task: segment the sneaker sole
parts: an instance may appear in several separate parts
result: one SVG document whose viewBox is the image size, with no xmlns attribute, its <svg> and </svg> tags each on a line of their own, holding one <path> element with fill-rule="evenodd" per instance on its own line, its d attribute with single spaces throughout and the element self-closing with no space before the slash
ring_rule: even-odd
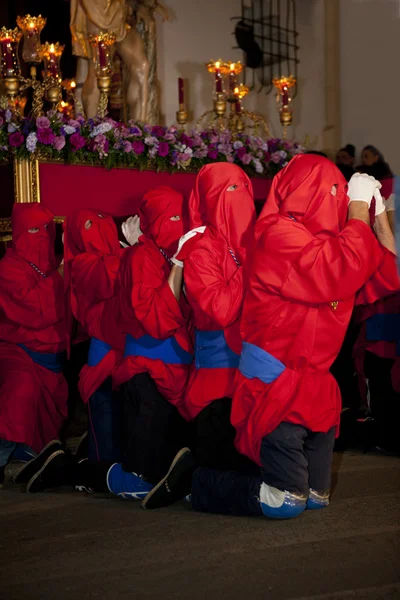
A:
<svg viewBox="0 0 400 600">
<path fill-rule="evenodd" d="M 29 493 L 32 486 L 48 465 L 55 457 L 61 455 L 61 454 L 65 454 L 63 450 L 59 450 L 55 452 L 45 461 L 45 462 L 41 469 L 30 479 L 26 487 L 26 492 Z M 33 492 L 31 493 L 35 493 L 37 492 Z"/>
<path fill-rule="evenodd" d="M 142 500 L 141 507 L 146 509 L 147 503 L 158 489 L 163 486 L 172 471 L 176 465 L 183 456 L 189 452 L 190 454 L 190 448 L 183 448 L 178 452 L 170 466 L 170 467 L 167 473 L 152 490 L 148 493 L 143 501 Z"/>
<path fill-rule="evenodd" d="M 18 481 L 19 477 L 22 475 L 25 470 L 27 470 L 34 460 L 36 460 L 44 453 L 53 445 L 55 446 L 58 445 L 62 448 L 62 444 L 61 441 L 57 440 L 52 440 L 45 446 L 37 456 L 32 458 L 33 459 L 29 461 L 25 463 L 24 463 L 23 467 L 14 475 L 13 480 L 14 484 L 20 484 L 24 482 L 22 481 Z"/>
</svg>

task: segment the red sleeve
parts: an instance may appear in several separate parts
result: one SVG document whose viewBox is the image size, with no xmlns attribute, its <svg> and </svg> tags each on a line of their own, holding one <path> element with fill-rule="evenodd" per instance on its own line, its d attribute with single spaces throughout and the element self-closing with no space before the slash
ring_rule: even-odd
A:
<svg viewBox="0 0 400 600">
<path fill-rule="evenodd" d="M 385 247 L 381 246 L 383 256 L 379 267 L 358 293 L 356 297 L 356 305 L 365 305 L 375 303 L 376 301 L 400 290 L 400 280 L 397 268 L 396 260 L 396 256 Z"/>
<path fill-rule="evenodd" d="M 63 279 L 56 270 L 46 278 L 39 276 L 32 270 L 32 274 L 15 260 L 8 260 L 4 258 L 0 263 L 0 307 L 6 318 L 28 329 L 37 330 L 49 327 L 63 320 L 64 316 L 63 287 Z"/>
<path fill-rule="evenodd" d="M 228 281 L 224 276 L 221 267 L 217 260 L 209 250 L 203 249 L 192 252 L 184 262 L 184 276 L 187 298 L 194 311 L 198 315 L 202 313 L 209 319 L 213 320 L 219 327 L 224 328 L 228 327 L 238 319 L 242 307 L 244 290 L 243 285 L 243 271 L 242 267 L 237 268 L 232 277 Z"/>
<path fill-rule="evenodd" d="M 368 280 L 377 269 L 383 258 L 383 250 L 368 225 L 358 220 L 350 220 L 339 235 L 325 240 L 318 239 L 299 224 L 289 224 L 282 220 L 268 229 L 258 243 L 255 258 L 258 265 L 255 274 L 262 285 L 266 285 L 290 300 L 317 304 L 351 298 Z M 268 267 L 264 268 L 267 260 Z"/>
<path fill-rule="evenodd" d="M 112 297 L 114 293 L 114 286 L 120 261 L 119 256 L 100 256 L 88 253 L 84 253 L 73 260 L 71 271 L 71 279 L 74 293 L 78 301 L 85 306 L 91 306 Z"/>
<path fill-rule="evenodd" d="M 173 336 L 176 331 L 185 325 L 186 321 L 182 314 L 179 304 L 170 288 L 163 269 L 157 262 L 153 260 L 147 251 L 141 252 L 141 247 L 138 247 L 138 251 L 130 254 L 130 261 L 131 279 L 130 294 L 133 311 L 136 317 L 147 334 L 157 339 L 166 339 Z"/>
</svg>

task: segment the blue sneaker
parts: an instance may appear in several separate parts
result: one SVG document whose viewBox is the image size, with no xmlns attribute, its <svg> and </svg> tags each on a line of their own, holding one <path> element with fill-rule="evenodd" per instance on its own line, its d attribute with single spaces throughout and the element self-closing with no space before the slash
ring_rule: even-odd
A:
<svg viewBox="0 0 400 600">
<path fill-rule="evenodd" d="M 330 502 L 330 490 L 326 491 L 318 492 L 310 488 L 309 495 L 306 506 L 308 510 L 318 510 L 324 508 L 328 506 Z"/>
<path fill-rule="evenodd" d="M 120 463 L 116 463 L 111 466 L 107 474 L 107 486 L 111 493 L 126 499 L 134 499 L 141 500 L 146 497 L 148 493 L 152 490 L 153 485 L 145 481 L 138 475 L 131 472 L 125 471 Z"/>
<path fill-rule="evenodd" d="M 263 482 L 260 491 L 260 504 L 263 514 L 268 517 L 274 519 L 289 519 L 299 516 L 306 508 L 306 496 L 291 493 L 287 491 L 282 491 Z"/>
</svg>

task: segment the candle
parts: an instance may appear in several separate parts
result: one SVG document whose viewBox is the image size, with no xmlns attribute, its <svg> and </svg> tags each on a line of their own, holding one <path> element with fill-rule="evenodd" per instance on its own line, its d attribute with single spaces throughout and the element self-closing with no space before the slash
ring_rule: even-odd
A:
<svg viewBox="0 0 400 600">
<path fill-rule="evenodd" d="M 283 106 L 287 106 L 289 102 L 288 99 L 288 89 L 285 85 L 283 88 L 282 99 L 282 104 Z"/>
<path fill-rule="evenodd" d="M 102 40 L 98 43 L 99 57 L 99 64 L 100 68 L 104 68 L 107 67 L 107 49 L 105 44 Z"/>
<path fill-rule="evenodd" d="M 178 78 L 178 89 L 179 101 L 179 105 L 182 106 L 184 105 L 184 81 L 182 78 Z"/>
<path fill-rule="evenodd" d="M 240 100 L 236 100 L 235 103 L 235 110 L 237 114 L 240 114 L 241 112 L 241 104 Z"/>
<path fill-rule="evenodd" d="M 49 73 L 50 77 L 57 78 L 58 76 L 58 68 L 57 59 L 55 53 L 55 49 L 54 44 L 51 44 L 49 48 Z"/>
<path fill-rule="evenodd" d="M 229 90 L 231 93 L 235 91 L 236 83 L 237 83 L 235 69 L 235 64 L 233 63 L 231 64 L 230 65 L 229 84 Z"/>
<path fill-rule="evenodd" d="M 7 76 L 7 71 L 13 71 L 13 62 L 12 41 L 9 37 L 1 41 L 2 65 L 3 63 L 3 76 Z"/>
<path fill-rule="evenodd" d="M 218 60 L 215 64 L 215 77 L 216 89 L 216 93 L 222 93 L 222 81 L 220 67 L 220 63 Z"/>
</svg>

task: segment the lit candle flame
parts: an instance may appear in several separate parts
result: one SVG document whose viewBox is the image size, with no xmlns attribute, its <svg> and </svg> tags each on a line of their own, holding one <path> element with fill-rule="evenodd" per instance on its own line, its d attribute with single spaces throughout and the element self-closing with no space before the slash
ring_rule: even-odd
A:
<svg viewBox="0 0 400 600">
<path fill-rule="evenodd" d="M 75 81 L 71 81 L 71 88 L 75 88 L 76 86 L 76 82 Z"/>
<path fill-rule="evenodd" d="M 49 50 L 50 53 L 54 53 L 55 51 L 55 49 L 54 44 L 51 44 Z"/>
<path fill-rule="evenodd" d="M 236 87 L 234 89 L 234 94 L 237 95 L 239 94 L 239 89 L 240 88 Z"/>
<path fill-rule="evenodd" d="M 215 63 L 215 66 L 218 70 L 220 67 L 220 62 L 218 61 Z"/>
<path fill-rule="evenodd" d="M 32 29 L 36 26 L 35 25 L 32 21 L 29 23 L 29 28 Z"/>
<path fill-rule="evenodd" d="M 231 63 L 230 66 L 230 70 L 233 71 L 235 70 L 235 63 Z"/>
</svg>

